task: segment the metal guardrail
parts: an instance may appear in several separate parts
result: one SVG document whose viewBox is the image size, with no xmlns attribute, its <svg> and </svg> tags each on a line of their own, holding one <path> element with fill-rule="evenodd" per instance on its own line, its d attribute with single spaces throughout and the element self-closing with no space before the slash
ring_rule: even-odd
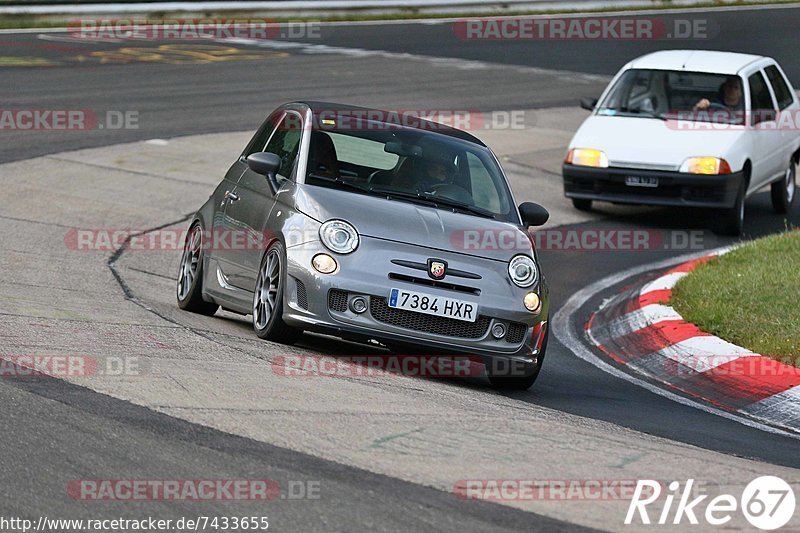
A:
<svg viewBox="0 0 800 533">
<path fill-rule="evenodd" d="M 171 1 L 125 0 L 118 2 L 111 2 L 100 0 L 91 0 L 78 4 L 44 0 L 0 0 L 0 14 L 22 14 L 39 15 L 62 14 L 114 13 L 171 12 L 248 11 L 309 13 L 342 12 L 452 12 L 457 10 L 482 12 L 493 11 L 499 12 L 539 8 L 544 5 L 577 4 L 613 6 L 639 4 L 659 5 L 659 0 L 502 0 L 357 0 L 279 0 Z"/>
</svg>

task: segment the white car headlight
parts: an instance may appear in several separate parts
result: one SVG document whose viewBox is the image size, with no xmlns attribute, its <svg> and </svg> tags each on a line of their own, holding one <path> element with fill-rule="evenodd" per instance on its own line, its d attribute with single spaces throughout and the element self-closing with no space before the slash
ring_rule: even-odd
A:
<svg viewBox="0 0 800 533">
<path fill-rule="evenodd" d="M 336 253 L 343 254 L 347 254 L 352 252 L 358 247 L 359 241 L 359 236 L 355 228 L 347 222 L 340 220 L 329 220 L 322 224 L 319 231 L 320 238 L 322 242 L 327 248 Z"/>
<path fill-rule="evenodd" d="M 532 286 L 538 280 L 538 270 L 534 261 L 529 257 L 525 255 L 517 255 L 510 260 L 508 270 L 509 276 L 516 285 L 523 288 Z"/>
<path fill-rule="evenodd" d="M 696 174 L 716 175 L 723 174 L 731 174 L 731 169 L 729 163 L 724 159 L 713 157 L 690 157 L 684 161 L 679 170 L 680 172 Z"/>
<path fill-rule="evenodd" d="M 609 165 L 607 155 L 601 150 L 582 148 L 574 148 L 569 150 L 565 159 L 565 163 L 581 166 L 585 166 L 599 168 L 607 168 Z"/>
</svg>

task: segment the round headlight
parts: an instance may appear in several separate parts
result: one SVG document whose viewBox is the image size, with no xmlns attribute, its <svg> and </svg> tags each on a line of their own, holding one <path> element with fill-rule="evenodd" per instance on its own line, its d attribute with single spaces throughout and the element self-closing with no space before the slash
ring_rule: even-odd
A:
<svg viewBox="0 0 800 533">
<path fill-rule="evenodd" d="M 319 232 L 322 243 L 329 249 L 335 253 L 346 254 L 353 252 L 358 247 L 359 241 L 359 237 L 357 232 L 353 226 L 346 222 L 341 220 L 329 220 L 321 225 Z"/>
<path fill-rule="evenodd" d="M 511 279 L 518 287 L 528 287 L 532 285 L 537 281 L 538 275 L 538 271 L 535 262 L 529 257 L 525 255 L 516 255 L 509 263 L 508 272 Z"/>
</svg>

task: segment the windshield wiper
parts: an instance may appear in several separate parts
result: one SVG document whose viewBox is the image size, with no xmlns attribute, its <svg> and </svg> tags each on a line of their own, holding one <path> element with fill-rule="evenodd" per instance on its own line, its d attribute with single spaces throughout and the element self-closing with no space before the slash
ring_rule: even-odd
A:
<svg viewBox="0 0 800 533">
<path fill-rule="evenodd" d="M 495 219 L 496 215 L 486 210 L 461 202 L 444 197 L 423 193 L 418 193 L 382 188 L 377 188 L 373 187 L 368 191 L 389 196 L 394 196 L 413 201 L 418 201 L 436 206 L 444 206 L 465 211 L 483 217 Z"/>
<path fill-rule="evenodd" d="M 494 219 L 496 215 L 484 209 L 478 207 L 445 197 L 438 196 L 426 195 L 425 197 L 430 199 L 441 205 L 466 211 L 472 214 Z"/>
<path fill-rule="evenodd" d="M 389 198 L 394 197 L 415 201 L 419 201 L 428 205 L 434 205 L 435 203 L 432 198 L 427 197 L 421 193 L 378 187 L 370 187 L 367 191 L 371 193 L 389 197 Z"/>
<path fill-rule="evenodd" d="M 667 117 L 663 114 L 657 114 L 654 112 L 646 111 L 639 109 L 632 109 L 625 107 L 619 108 L 601 108 L 600 111 L 604 111 L 603 116 L 611 116 L 606 112 L 610 112 L 617 116 L 639 116 L 649 118 L 654 118 L 666 121 Z"/>
<path fill-rule="evenodd" d="M 362 192 L 369 192 L 371 191 L 367 188 L 348 181 L 342 180 L 341 178 L 328 176 L 323 175 L 314 173 L 310 173 L 306 176 L 313 179 L 318 179 L 329 183 L 333 183 L 355 190 Z"/>
</svg>

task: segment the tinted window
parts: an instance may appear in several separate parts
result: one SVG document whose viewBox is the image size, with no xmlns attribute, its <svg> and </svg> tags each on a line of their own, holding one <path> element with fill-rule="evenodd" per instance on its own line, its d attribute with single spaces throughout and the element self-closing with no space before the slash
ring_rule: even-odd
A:
<svg viewBox="0 0 800 533">
<path fill-rule="evenodd" d="M 396 201 L 417 202 L 443 209 L 451 210 L 461 204 L 503 220 L 518 222 L 518 214 L 512 203 L 505 177 L 488 149 L 478 144 L 430 131 L 377 121 L 354 119 L 340 124 L 326 124 L 326 129 L 312 131 L 312 146 L 315 133 L 319 140 L 329 138 L 334 149 L 319 150 L 326 154 L 309 164 L 305 183 L 314 186 L 337 187 L 356 193 L 376 195 Z M 426 199 L 440 200 L 438 205 Z M 357 167 L 358 172 L 344 172 Z"/>
<path fill-rule="evenodd" d="M 277 154 L 281 160 L 281 165 L 277 175 L 280 177 L 287 179 L 291 177 L 297 157 L 302 133 L 302 122 L 300 115 L 290 112 L 283 118 L 263 151 Z"/>
<path fill-rule="evenodd" d="M 788 106 L 793 103 L 793 97 L 789 88 L 785 80 L 776 66 L 770 65 L 765 70 L 765 71 L 774 91 L 778 104 L 779 109 L 784 109 Z"/>
<path fill-rule="evenodd" d="M 243 155 L 246 157 L 254 153 L 264 151 L 267 142 L 275 127 L 276 122 L 279 120 L 283 113 L 282 112 L 278 112 L 269 117 L 262 125 L 252 139 L 245 150 Z"/>
<path fill-rule="evenodd" d="M 750 93 L 751 111 L 763 110 L 772 110 L 774 109 L 772 100 L 766 83 L 761 73 L 755 73 L 748 78 Z"/>
<path fill-rule="evenodd" d="M 350 135 L 346 135 L 330 132 L 329 134 L 334 144 L 339 161 L 384 170 L 392 169 L 396 166 L 399 158 L 398 156 L 384 151 L 384 143 L 379 141 L 375 141 Z"/>
</svg>

